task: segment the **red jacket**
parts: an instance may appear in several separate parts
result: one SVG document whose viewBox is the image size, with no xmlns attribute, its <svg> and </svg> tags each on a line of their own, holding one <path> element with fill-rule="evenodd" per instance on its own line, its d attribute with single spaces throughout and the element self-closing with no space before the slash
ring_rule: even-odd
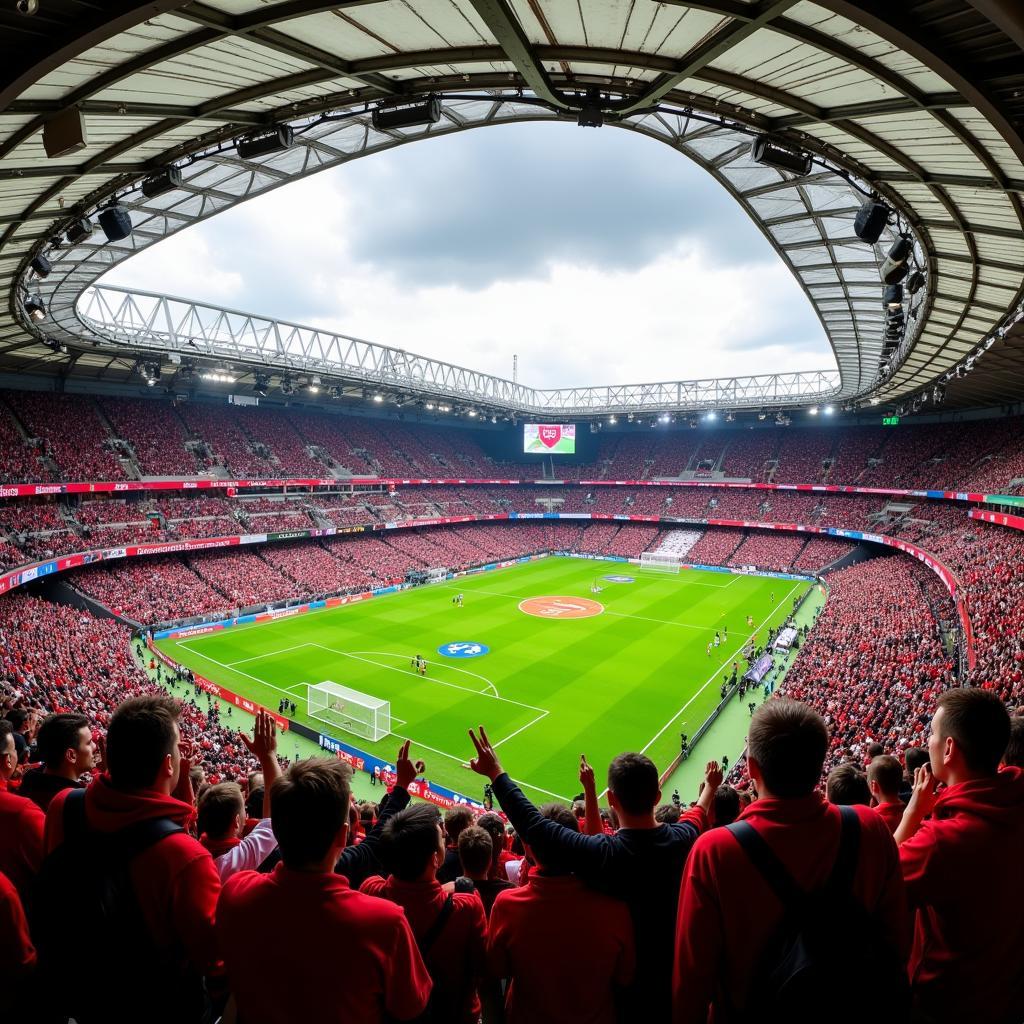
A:
<svg viewBox="0 0 1024 1024">
<path fill-rule="evenodd" d="M 941 792 L 931 816 L 899 850 L 910 906 L 916 910 L 914 942 L 909 966 L 916 1001 L 922 1011 L 936 1021 L 969 1021 L 973 1024 L 1018 1024 L 1024 1017 L 1024 906 L 1020 897 L 1021 871 L 1024 860 L 1024 769 L 1006 768 L 993 778 L 956 784 Z"/>
<path fill-rule="evenodd" d="M 393 904 L 355 892 L 343 875 L 298 872 L 279 863 L 269 875 L 243 870 L 226 881 L 218 906 L 217 925 L 231 989 L 238 1003 L 239 1017 L 249 1024 L 291 1024 L 297 1022 L 378 1024 L 386 1011 L 392 1019 L 411 1020 L 424 1012 L 432 986 L 404 913 Z M 292 955 L 283 954 L 283 944 L 291 948 Z"/>
<path fill-rule="evenodd" d="M 33 801 L 10 792 L 5 788 L 0 788 L 0 870 L 12 882 L 23 902 L 28 904 L 32 879 L 39 869 L 43 856 L 43 840 L 45 815 Z"/>
<path fill-rule="evenodd" d="M 749 988 L 767 944 L 782 921 L 783 908 L 765 880 L 727 828 L 714 828 L 699 837 L 687 859 L 681 891 L 673 982 L 674 1024 L 718 1024 L 729 1019 L 729 1006 L 745 1008 L 751 999 Z M 789 874 L 809 891 L 823 885 L 831 872 L 839 847 L 840 811 L 817 793 L 798 799 L 758 799 L 742 812 L 739 819 L 750 822 L 782 862 Z M 860 827 L 860 856 L 854 880 L 854 895 L 877 920 L 879 941 L 905 953 L 907 910 L 896 845 L 884 821 L 868 806 L 856 806 Z"/>
<path fill-rule="evenodd" d="M 509 1024 L 616 1024 L 613 986 L 625 986 L 634 979 L 635 957 L 632 920 L 625 903 L 589 889 L 573 875 L 548 876 L 534 869 L 526 885 L 500 892 L 491 911 L 487 952 L 488 972 L 494 977 L 512 979 L 506 995 L 506 1014 Z"/>
<path fill-rule="evenodd" d="M 886 823 L 891 833 L 894 834 L 900 825 L 906 805 L 901 802 L 878 804 L 873 809 Z"/>
<path fill-rule="evenodd" d="M 202 973 L 214 973 L 219 967 L 214 938 L 214 914 L 220 889 L 220 879 L 209 852 L 196 840 L 186 833 L 178 833 L 163 839 L 132 860 L 132 877 L 143 914 L 155 945 L 174 952 L 179 960 Z M 183 826 L 194 813 L 191 805 L 154 791 L 122 791 L 115 788 L 106 775 L 90 784 L 85 796 L 87 826 L 99 832 L 111 833 L 142 821 L 166 817 Z M 62 841 L 64 801 L 72 790 L 66 790 L 52 798 L 46 817 L 46 851 L 54 850 Z"/>
<path fill-rule="evenodd" d="M 0 981 L 6 990 L 19 988 L 36 963 L 36 953 L 30 938 L 24 911 L 17 891 L 6 875 L 0 872 Z"/>
<path fill-rule="evenodd" d="M 478 987 L 483 974 L 487 932 L 487 923 L 482 903 L 477 893 L 463 894 L 455 893 L 453 911 L 441 932 L 424 958 L 435 986 L 433 1000 L 438 1008 L 438 1018 L 449 1024 L 476 1024 L 481 1010 Z M 392 901 L 403 908 L 414 935 L 419 939 L 431 928 L 447 897 L 439 882 L 406 882 L 392 876 L 386 879 L 373 875 L 362 884 L 360 892 Z"/>
</svg>

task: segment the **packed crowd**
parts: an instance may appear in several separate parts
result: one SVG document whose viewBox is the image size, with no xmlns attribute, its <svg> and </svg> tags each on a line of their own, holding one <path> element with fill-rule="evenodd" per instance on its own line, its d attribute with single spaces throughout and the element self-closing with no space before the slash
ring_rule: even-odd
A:
<svg viewBox="0 0 1024 1024">
<path fill-rule="evenodd" d="M 1014 893 L 1024 849 L 1024 724 L 991 692 L 951 689 L 929 702 L 925 747 L 902 750 L 882 743 L 829 771 L 830 725 L 811 705 L 787 698 L 769 700 L 752 715 L 748 739 L 749 786 L 737 792 L 712 760 L 693 802 L 663 804 L 657 768 L 645 755 L 624 751 L 607 765 L 607 813 L 599 809 L 597 773 L 581 758 L 579 804 L 534 806 L 508 774 L 484 727 L 469 729 L 467 762 L 505 815 L 411 803 L 410 790 L 427 767 L 404 742 L 379 804 L 355 803 L 349 764 L 327 758 L 280 764 L 273 719 L 261 711 L 249 731 L 221 738 L 244 761 L 223 768 L 216 783 L 192 772 L 196 751 L 181 704 L 168 694 L 117 695 L 97 722 L 89 713 L 38 718 L 19 705 L 0 724 L 0 906 L 4 915 L 6 1003 L 17 1018 L 118 1022 L 143 1016 L 157 1024 L 199 1024 L 219 1017 L 271 1024 L 313 1019 L 326 1022 L 443 1021 L 453 1024 L 689 1024 L 748 1019 L 795 1022 L 864 1020 L 864 1000 L 837 993 L 837 978 L 861 978 L 888 1020 L 1014 1024 L 1024 1015 L 1024 923 Z M 67 919 L 71 908 L 90 923 L 90 938 L 114 969 L 97 974 Z M 129 880 L 118 885 L 118 862 L 134 850 Z M 281 936 L 297 946 L 282 977 Z"/>
</svg>

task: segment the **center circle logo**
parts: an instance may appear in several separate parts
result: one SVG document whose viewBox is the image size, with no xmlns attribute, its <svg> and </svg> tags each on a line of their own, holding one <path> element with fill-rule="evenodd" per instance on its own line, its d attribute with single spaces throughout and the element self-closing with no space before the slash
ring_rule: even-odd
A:
<svg viewBox="0 0 1024 1024">
<path fill-rule="evenodd" d="M 518 606 L 521 611 L 529 615 L 552 619 L 575 619 L 592 617 L 604 612 L 604 607 L 600 602 L 586 598 L 571 596 L 544 596 L 522 600 Z"/>
<path fill-rule="evenodd" d="M 473 658 L 485 655 L 489 652 L 489 647 L 478 642 L 462 641 L 457 641 L 441 645 L 437 650 L 439 654 L 452 658 Z"/>
</svg>

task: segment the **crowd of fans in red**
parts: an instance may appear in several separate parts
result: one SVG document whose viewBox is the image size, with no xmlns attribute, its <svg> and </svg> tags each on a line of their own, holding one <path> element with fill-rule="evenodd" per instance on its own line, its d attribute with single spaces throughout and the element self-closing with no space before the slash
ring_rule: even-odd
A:
<svg viewBox="0 0 1024 1024">
<path fill-rule="evenodd" d="M 543 470 L 538 460 L 503 462 L 487 454 L 491 440 L 485 431 L 276 407 L 242 408 L 154 399 L 104 398 L 36 392 L 3 392 L 0 399 L 0 480 L 15 482 L 51 480 L 120 480 L 127 475 L 116 454 L 124 455 L 146 477 L 193 475 L 218 467 L 234 477 L 323 477 L 340 468 L 361 476 L 493 478 L 535 479 Z M 676 429 L 602 433 L 590 462 L 559 462 L 558 473 L 565 480 L 673 478 L 682 474 L 781 483 L 820 483 L 951 489 L 1011 493 L 1021 488 L 1011 481 L 1024 479 L 1024 433 L 1018 418 L 884 429 L 873 427 L 777 427 L 740 430 L 705 424 L 699 432 Z"/>
</svg>

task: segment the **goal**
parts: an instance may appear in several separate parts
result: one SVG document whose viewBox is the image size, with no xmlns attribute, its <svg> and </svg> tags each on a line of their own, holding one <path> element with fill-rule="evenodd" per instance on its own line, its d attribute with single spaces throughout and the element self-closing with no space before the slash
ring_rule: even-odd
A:
<svg viewBox="0 0 1024 1024">
<path fill-rule="evenodd" d="M 643 552 L 640 556 L 640 567 L 658 572 L 679 574 L 682 565 L 677 553 Z"/>
<path fill-rule="evenodd" d="M 391 719 L 390 702 L 352 689 L 331 681 L 325 681 L 318 684 L 307 684 L 307 707 L 309 716 L 332 727 L 377 742 L 390 734 Z"/>
<path fill-rule="evenodd" d="M 426 572 L 426 582 L 431 583 L 443 581 L 447 579 L 448 571 L 446 568 L 442 567 L 428 569 Z"/>
</svg>

